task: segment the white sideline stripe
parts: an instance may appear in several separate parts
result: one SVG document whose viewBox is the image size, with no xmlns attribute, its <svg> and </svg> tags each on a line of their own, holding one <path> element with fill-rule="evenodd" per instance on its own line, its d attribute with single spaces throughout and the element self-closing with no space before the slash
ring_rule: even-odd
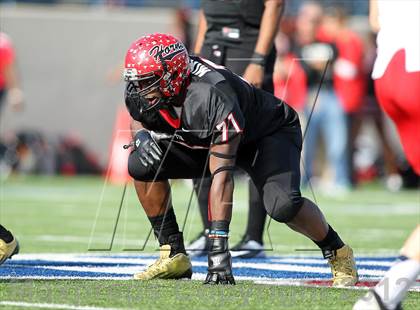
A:
<svg viewBox="0 0 420 310">
<path fill-rule="evenodd" d="M 320 264 L 325 262 L 324 258 L 318 259 L 295 259 L 285 258 L 282 258 L 278 259 L 272 259 L 271 262 L 276 263 L 283 263 L 292 264 L 296 263 L 305 264 Z M 357 260 L 356 263 L 359 264 L 370 266 L 380 266 L 387 267 L 391 266 L 395 263 L 393 262 L 379 261 Z"/>
<path fill-rule="evenodd" d="M 78 272 L 95 272 L 115 274 L 130 274 L 138 272 L 145 270 L 146 266 L 136 266 L 97 267 L 66 266 L 33 266 L 33 268 L 41 268 L 59 270 Z M 258 266 L 261 264 L 249 264 L 248 268 L 276 271 L 306 272 L 315 272 L 325 274 L 331 273 L 330 267 L 312 267 L 306 266 L 286 265 L 282 265 L 273 267 L 273 265 L 263 266 Z M 385 274 L 386 270 L 380 270 L 358 269 L 359 275 L 368 276 L 381 276 Z M 198 267 L 207 267 L 207 262 L 193 262 L 192 265 Z M 245 266 L 240 266 L 234 263 L 233 268 L 243 267 Z M 149 264 L 144 264 L 147 265 L 153 263 L 153 260 L 150 260 Z"/>
<path fill-rule="evenodd" d="M 233 263 L 233 268 L 244 267 L 258 269 L 278 271 L 304 272 L 326 273 L 327 274 L 331 273 L 330 267 L 313 267 L 309 266 L 291 265 L 281 265 L 261 263 L 246 263 L 240 262 L 242 263 Z M 358 269 L 359 275 L 382 276 L 386 271 L 376 270 Z"/>
<path fill-rule="evenodd" d="M 32 255 L 25 254 L 16 256 L 11 260 L 12 264 L 14 259 L 30 260 L 37 259 L 64 263 L 68 262 L 93 263 L 112 263 L 119 264 L 130 263 L 134 266 L 105 266 L 99 267 L 77 266 L 52 266 L 46 265 L 30 266 L 33 268 L 39 268 L 85 272 L 96 272 L 122 274 L 130 274 L 144 270 L 146 266 L 152 264 L 156 258 L 121 258 L 87 257 L 65 254 L 38 254 Z M 257 263 L 233 262 L 233 268 L 239 268 L 243 267 L 264 270 L 298 272 L 312 272 L 327 274 L 331 272 L 329 267 L 323 267 L 295 265 L 292 263 L 322 263 L 324 260 L 310 259 L 286 259 L 282 263 L 281 259 L 277 259 L 278 263 L 284 264 L 276 264 L 276 260 L 272 263 Z M 386 272 L 383 270 L 371 270 L 362 268 L 358 270 L 360 276 L 373 276 L 377 277 L 382 276 Z M 389 262 L 358 261 L 359 264 L 363 264 L 388 267 L 391 266 Z M 200 262 L 192 261 L 193 266 L 208 267 L 205 261 Z"/>
<path fill-rule="evenodd" d="M 54 266 L 43 265 L 39 266 L 31 266 L 31 268 L 60 270 L 78 272 L 95 272 L 115 274 L 132 274 L 143 271 L 147 267 L 145 266 L 131 266 L 127 267 L 125 266 L 117 267 L 119 266 L 111 267 L 95 267 L 73 266 Z M 239 268 L 243 267 L 269 271 L 279 271 L 302 272 L 328 274 L 332 273 L 329 267 L 316 267 L 292 265 L 281 265 L 258 263 L 233 263 L 233 268 Z M 357 269 L 360 276 L 371 276 L 380 277 L 384 275 L 386 271 L 380 270 Z M 193 267 L 194 266 L 208 267 L 206 262 L 192 262 Z M 148 259 L 142 261 L 144 262 L 148 261 L 146 265 L 152 264 L 155 260 L 153 259 Z"/>
<path fill-rule="evenodd" d="M 123 253 L 120 252 L 116 253 L 110 252 L 100 253 L 96 252 L 80 253 L 47 253 L 25 254 L 18 254 L 12 257 L 13 259 L 26 260 L 44 260 L 68 262 L 95 262 L 102 263 L 100 262 L 115 263 L 143 263 L 153 259 L 158 258 L 159 254 L 158 251 L 150 253 L 138 251 L 135 255 L 131 252 Z M 321 257 L 302 256 L 300 257 L 296 255 L 286 254 L 279 254 L 273 257 L 267 256 L 271 263 L 309 263 L 307 264 L 314 263 L 319 264 L 327 261 Z M 393 262 L 378 260 L 380 261 L 375 261 L 375 256 L 368 256 L 366 260 L 360 259 L 356 255 L 357 263 L 360 264 L 386 266 L 392 265 Z M 144 258 L 142 255 L 152 256 L 155 258 Z M 384 257 L 378 257 L 382 259 Z"/>
<path fill-rule="evenodd" d="M 13 260 L 46 260 L 54 262 L 69 262 L 73 263 L 77 262 L 86 263 L 104 263 L 127 264 L 131 264 L 146 265 L 154 262 L 156 258 L 143 258 L 139 256 L 131 258 L 119 258 L 95 257 L 93 256 L 87 257 L 75 255 L 63 254 L 20 254 L 13 257 L 11 261 L 13 264 Z M 233 262 L 233 265 L 237 267 L 244 267 L 266 269 L 273 269 L 273 266 L 276 266 L 276 263 L 289 264 L 295 266 L 296 263 L 303 264 L 321 264 L 326 261 L 323 259 L 310 259 L 290 258 L 273 259 L 270 263 L 255 263 Z M 365 261 L 361 260 L 356 263 L 371 266 L 380 266 L 387 267 L 391 266 L 394 262 L 373 261 L 369 260 Z M 193 261 L 193 266 L 207 266 L 207 262 L 199 262 Z M 295 267 L 301 267 L 308 268 L 308 266 L 299 266 L 299 265 Z M 317 267 L 309 266 L 311 268 L 324 268 L 322 267 Z"/>
<path fill-rule="evenodd" d="M 71 254 L 52 254 L 54 255 L 46 254 L 47 255 L 39 254 L 19 254 L 14 256 L 10 261 L 12 264 L 14 260 L 44 260 L 53 262 L 72 263 L 97 263 L 134 264 L 145 264 L 154 262 L 157 257 L 155 258 L 146 259 L 139 256 L 131 258 L 116 258 L 80 256 Z"/>
<path fill-rule="evenodd" d="M 64 304 L 39 303 L 16 302 L 14 302 L 16 301 L 0 301 L 0 305 L 9 306 L 19 307 L 30 308 L 38 308 L 59 309 L 63 309 L 84 310 L 123 310 L 123 308 L 105 308 L 101 307 L 85 306 L 79 306 Z"/>
</svg>

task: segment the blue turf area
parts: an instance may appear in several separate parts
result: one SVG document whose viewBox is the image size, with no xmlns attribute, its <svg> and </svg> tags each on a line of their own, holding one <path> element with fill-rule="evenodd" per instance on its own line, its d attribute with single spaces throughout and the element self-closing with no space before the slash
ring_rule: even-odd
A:
<svg viewBox="0 0 420 310">
<path fill-rule="evenodd" d="M 144 269 L 156 259 L 157 255 L 101 255 L 55 254 L 21 254 L 8 261 L 0 268 L 0 279 L 45 278 L 54 278 L 119 279 L 130 279 L 134 273 Z M 332 277 L 327 262 L 317 257 L 272 256 L 267 258 L 251 259 L 246 260 L 238 259 L 233 260 L 234 275 L 239 278 L 254 280 L 264 279 L 277 280 L 288 279 L 305 280 L 328 279 Z M 360 278 L 371 279 L 379 279 L 397 257 L 361 257 L 357 261 Z M 207 269 L 207 261 L 205 257 L 192 259 L 194 278 L 199 279 L 205 276 Z"/>
</svg>

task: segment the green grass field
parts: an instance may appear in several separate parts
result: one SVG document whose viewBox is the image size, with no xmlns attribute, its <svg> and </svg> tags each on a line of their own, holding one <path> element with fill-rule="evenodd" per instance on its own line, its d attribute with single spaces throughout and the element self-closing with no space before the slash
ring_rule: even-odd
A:
<svg viewBox="0 0 420 310">
<path fill-rule="evenodd" d="M 0 223 L 10 229 L 19 238 L 22 253 L 86 253 L 90 250 L 108 249 L 112 241 L 112 252 L 156 252 L 157 244 L 153 238 L 144 245 L 151 228 L 137 200 L 133 188 L 129 185 L 121 210 L 114 240 L 112 238 L 119 210 L 123 186 L 105 184 L 102 178 L 22 177 L 12 177 L 0 184 Z M 158 281 L 143 283 L 134 281 L 92 280 L 7 280 L 0 282 L 0 300 L 73 305 L 101 307 L 155 309 L 215 308 L 234 309 L 350 309 L 355 300 L 364 293 L 360 290 L 345 290 L 326 288 L 313 288 L 260 285 L 241 280 L 236 287 L 203 287 L 199 281 Z M 406 191 L 398 193 L 388 193 L 378 184 L 371 184 L 354 191 L 344 198 L 336 199 L 303 193 L 308 197 L 317 201 L 330 223 L 340 234 L 343 240 L 352 246 L 356 255 L 396 255 L 403 242 L 413 227 L 420 222 L 420 191 Z M 173 183 L 173 201 L 179 224 L 183 229 L 186 240 L 192 240 L 201 229 L 201 224 L 194 195 L 187 219 L 187 207 L 191 198 L 191 187 L 189 183 L 178 181 Z M 273 247 L 267 254 L 301 254 L 300 249 L 315 249 L 313 243 L 279 223 L 271 222 L 265 233 L 266 247 Z M 231 245 L 239 240 L 246 224 L 247 210 L 247 194 L 245 182 L 237 181 L 235 191 L 233 221 L 231 225 Z M 405 309 L 418 309 L 420 302 L 420 293 L 411 292 L 405 302 Z M 21 308 L 8 305 L 8 309 Z"/>
</svg>

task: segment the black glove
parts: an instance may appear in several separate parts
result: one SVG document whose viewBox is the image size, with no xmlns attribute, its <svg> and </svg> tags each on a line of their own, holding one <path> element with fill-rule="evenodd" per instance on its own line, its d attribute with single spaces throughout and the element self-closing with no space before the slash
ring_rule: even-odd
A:
<svg viewBox="0 0 420 310">
<path fill-rule="evenodd" d="M 162 159 L 163 152 L 162 151 L 153 137 L 149 131 L 144 129 L 139 130 L 134 137 L 134 149 L 137 154 L 142 165 L 146 167 L 158 165 Z"/>
<path fill-rule="evenodd" d="M 229 284 L 236 285 L 234 278 L 232 274 L 232 261 L 230 253 L 228 247 L 228 238 L 216 238 L 214 239 L 210 238 L 210 250 L 208 256 L 208 273 L 204 282 L 204 284 Z"/>
</svg>

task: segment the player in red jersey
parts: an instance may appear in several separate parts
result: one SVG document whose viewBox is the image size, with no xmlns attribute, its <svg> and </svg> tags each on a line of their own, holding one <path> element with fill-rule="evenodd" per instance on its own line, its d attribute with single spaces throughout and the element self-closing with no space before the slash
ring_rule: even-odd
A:
<svg viewBox="0 0 420 310">
<path fill-rule="evenodd" d="M 416 173 L 420 175 L 420 39 L 420 1 L 370 0 L 370 19 L 372 28 L 379 31 L 377 40 L 378 52 L 372 76 L 375 81 L 375 90 L 380 104 L 396 125 L 407 158 Z M 401 309 L 401 302 L 409 288 L 413 284 L 420 272 L 420 225 L 418 225 L 407 240 L 401 250 L 400 261 L 391 268 L 377 286 L 355 304 L 353 310 L 361 310 L 381 309 L 388 310 Z"/>
</svg>

